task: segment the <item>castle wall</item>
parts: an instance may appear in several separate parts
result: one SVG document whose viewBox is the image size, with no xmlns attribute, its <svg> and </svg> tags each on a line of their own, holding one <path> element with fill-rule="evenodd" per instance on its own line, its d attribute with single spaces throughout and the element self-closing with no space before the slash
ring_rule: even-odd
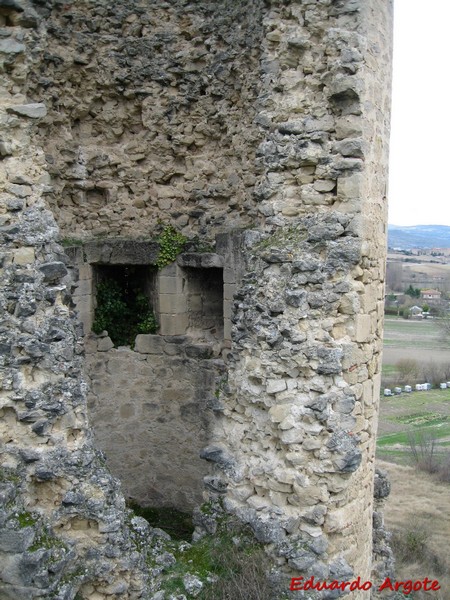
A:
<svg viewBox="0 0 450 600">
<path fill-rule="evenodd" d="M 273 3 L 264 20 L 265 40 L 262 64 L 270 66 L 270 74 L 265 79 L 258 121 L 265 124 L 265 139 L 258 148 L 257 157 L 265 172 L 257 184 L 260 211 L 266 215 L 265 224 L 271 233 L 248 232 L 246 236 L 247 271 L 234 303 L 233 351 L 229 356 L 229 393 L 224 399 L 226 410 L 216 429 L 213 443 L 205 454 L 221 474 L 225 507 L 250 523 L 260 539 L 269 544 L 287 570 L 316 575 L 320 579 L 370 578 L 370 563 L 366 560 L 372 544 L 371 520 L 377 408 L 381 368 L 381 346 L 386 214 L 385 181 L 387 161 L 390 53 L 389 27 L 391 6 L 383 2 L 305 3 L 284 5 Z M 366 597 L 368 592 L 355 592 L 356 599 Z"/>
<path fill-rule="evenodd" d="M 222 361 L 212 357 L 212 350 L 209 346 L 194 344 L 187 336 L 138 335 L 134 351 L 129 348 L 113 349 L 97 352 L 97 347 L 105 348 L 105 339 L 90 340 L 87 345 L 86 372 L 90 382 L 88 408 L 97 446 L 104 451 L 111 471 L 121 480 L 125 495 L 142 506 L 171 506 L 185 512 L 190 511 L 201 504 L 205 477 L 209 476 L 210 468 L 199 456 L 201 449 L 209 443 L 214 415 L 216 381 L 219 382 L 224 369 Z"/>
<path fill-rule="evenodd" d="M 119 482 L 110 475 L 99 452 L 95 449 L 87 420 L 86 385 L 82 372 L 83 350 L 79 335 L 79 325 L 70 306 L 70 284 L 64 251 L 57 242 L 58 228 L 43 199 L 49 182 L 44 153 L 34 142 L 39 121 L 46 113 L 45 105 L 25 96 L 23 86 L 27 76 L 37 67 L 30 49 L 39 41 L 38 18 L 30 6 L 24 11 L 15 3 L 0 3 L 1 44 L 0 119 L 1 129 L 0 160 L 0 315 L 0 596 L 3 600 L 41 598 L 60 600 L 72 598 L 111 599 L 120 596 L 136 600 L 148 597 L 148 574 L 145 564 L 146 552 L 136 550 L 151 534 L 144 520 L 131 518 L 127 513 Z"/>
<path fill-rule="evenodd" d="M 255 223 L 257 215 L 253 191 L 256 179 L 255 156 L 260 130 L 254 119 L 259 88 L 259 62 L 263 1 L 240 2 L 225 0 L 188 3 L 182 1 L 90 2 L 86 0 L 74 3 L 54 3 L 51 9 L 41 8 L 47 23 L 41 66 L 27 79 L 28 93 L 46 103 L 49 113 L 40 130 L 40 142 L 45 149 L 52 185 L 48 200 L 65 238 L 117 235 L 151 237 L 159 220 L 173 224 L 183 233 L 212 239 L 217 232 Z"/>
<path fill-rule="evenodd" d="M 190 498 L 170 483 L 176 502 L 199 502 L 201 475 L 210 507 L 232 513 L 249 524 L 276 564 L 282 590 L 292 574 L 325 580 L 370 579 L 371 560 L 375 433 L 380 381 L 386 215 L 386 187 L 392 7 L 389 0 L 336 0 L 183 2 L 39 2 L 23 14 L 4 17 L 6 30 L 0 49 L 4 63 L 3 124 L 8 128 L 0 149 L 2 155 L 4 274 L 2 304 L 6 317 L 2 412 L 6 450 L 2 456 L 6 532 L 0 550 L 6 556 L 2 573 L 8 598 L 36 594 L 38 586 L 64 594 L 62 573 L 72 577 L 71 590 L 99 600 L 121 594 L 131 598 L 146 597 L 142 555 L 133 551 L 133 535 L 126 522 L 122 496 L 91 444 L 82 375 L 82 349 L 75 336 L 68 306 L 69 280 L 49 205 L 65 238 L 156 238 L 164 221 L 190 237 L 213 245 L 217 234 L 235 231 L 223 264 L 224 317 L 223 382 L 216 387 L 215 406 L 200 434 L 189 431 L 190 414 L 199 415 L 205 397 L 198 394 L 205 381 L 213 391 L 212 372 L 203 356 L 188 356 L 197 339 L 194 307 L 206 302 L 200 277 L 189 287 L 161 300 L 166 330 L 136 343 L 136 350 L 111 348 L 105 336 L 88 341 L 87 371 L 91 380 L 91 407 L 98 439 L 107 445 L 109 429 L 119 419 L 115 433 L 124 442 L 112 468 L 122 474 L 127 464 L 138 479 L 143 446 L 161 450 L 173 415 L 184 417 L 186 444 L 203 442 L 195 487 Z M 40 530 L 49 532 L 56 541 L 51 556 L 43 552 L 32 573 L 46 568 L 47 579 L 23 579 L 22 565 Z M 88 263 L 76 293 L 88 326 L 94 304 Z M 137 483 L 136 493 L 159 501 L 155 473 Z M 198 530 L 215 531 L 211 514 L 197 513 Z M 23 533 L 16 516 L 31 514 L 37 527 Z M 126 573 L 124 590 L 106 585 L 121 572 Z M 188 336 L 172 355 L 170 334 Z M 181 256 L 174 271 L 197 268 Z M 71 567 L 86 560 L 89 567 L 83 576 Z M 173 453 L 159 456 L 158 469 L 173 460 Z M 60 560 L 60 572 L 47 568 L 53 558 Z M 367 598 L 367 592 L 353 592 L 353 600 Z M 182 382 L 186 395 L 175 400 Z M 141 442 L 131 445 L 130 429 Z M 151 420 L 143 416 L 153 401 Z M 174 404 L 164 404 L 169 389 Z"/>
</svg>

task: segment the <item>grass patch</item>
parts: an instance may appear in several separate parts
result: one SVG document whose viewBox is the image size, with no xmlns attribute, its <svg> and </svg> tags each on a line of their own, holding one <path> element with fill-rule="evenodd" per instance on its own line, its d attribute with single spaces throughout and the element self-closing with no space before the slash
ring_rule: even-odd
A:
<svg viewBox="0 0 450 600">
<path fill-rule="evenodd" d="M 438 319 L 418 321 L 399 318 L 386 318 L 384 324 L 384 338 L 383 342 L 385 347 L 394 347 L 402 349 L 418 348 L 417 357 L 421 361 L 420 351 L 424 349 L 448 349 L 450 343 L 442 339 L 442 334 Z"/>
<path fill-rule="evenodd" d="M 398 334 L 412 336 L 417 339 L 425 336 L 433 338 L 438 336 L 439 330 L 436 320 L 408 320 L 401 318 L 389 318 L 385 320 L 384 328 L 385 338 L 397 338 Z"/>
<path fill-rule="evenodd" d="M 17 521 L 20 528 L 24 528 L 35 525 L 37 522 L 37 518 L 32 515 L 31 513 L 25 511 L 20 513 L 17 516 Z"/>
<path fill-rule="evenodd" d="M 402 449 L 392 449 L 388 447 L 378 447 L 376 455 L 377 455 L 377 459 L 386 461 L 390 463 L 394 463 L 398 465 L 410 466 L 412 461 L 409 453 Z"/>
<path fill-rule="evenodd" d="M 204 587 L 196 597 L 199 600 L 269 600 L 272 596 L 266 577 L 266 571 L 269 567 L 269 562 L 262 546 L 255 541 L 251 533 L 242 526 L 227 519 L 219 525 L 218 531 L 212 536 L 206 536 L 191 545 L 181 546 L 174 554 L 177 562 L 167 572 L 167 579 L 164 584 L 164 591 L 174 594 L 181 594 L 186 592 L 183 580 L 187 573 L 195 576 L 204 582 Z"/>
<path fill-rule="evenodd" d="M 440 414 L 432 413 L 427 413 L 424 412 L 407 415 L 395 416 L 389 417 L 390 420 L 407 425 L 412 425 L 418 427 L 424 425 L 430 426 L 433 425 L 439 425 L 448 420 L 449 416 Z"/>
<path fill-rule="evenodd" d="M 384 435 L 378 438 L 377 445 L 381 447 L 388 445 L 396 445 L 400 444 L 405 446 L 405 449 L 409 448 L 409 435 L 410 431 L 408 430 Z M 441 426 L 434 424 L 427 427 L 423 427 L 417 430 L 423 433 L 433 436 L 437 441 L 441 438 L 445 438 L 450 436 L 450 425 L 443 424 Z"/>
<path fill-rule="evenodd" d="M 413 457 L 411 446 L 411 435 L 433 440 L 435 455 L 433 461 L 437 461 L 436 469 L 432 472 L 437 474 L 442 472 L 442 478 L 447 479 L 447 467 L 441 468 L 440 463 L 445 463 L 445 457 L 450 441 L 450 389 L 434 389 L 427 391 L 406 393 L 396 396 L 381 399 L 379 427 L 377 443 L 377 457 L 403 465 L 413 465 L 418 462 Z M 421 464 L 429 464 L 421 460 Z"/>
</svg>

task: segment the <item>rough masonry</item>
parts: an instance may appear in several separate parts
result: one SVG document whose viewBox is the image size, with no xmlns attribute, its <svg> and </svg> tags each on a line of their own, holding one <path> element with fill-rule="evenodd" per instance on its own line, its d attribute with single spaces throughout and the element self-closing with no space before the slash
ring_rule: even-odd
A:
<svg viewBox="0 0 450 600">
<path fill-rule="evenodd" d="M 1 214 L 1 381 L 0 574 L 2 598 L 78 599 L 151 598 L 155 591 L 145 560 L 158 544 L 158 533 L 127 512 L 117 476 L 127 497 L 149 505 L 188 507 L 196 514 L 197 536 L 215 531 L 214 514 L 229 513 L 249 525 L 272 559 L 279 590 L 285 590 L 290 577 L 299 573 L 325 580 L 371 577 L 375 441 L 380 380 L 385 261 L 387 156 L 389 125 L 392 9 L 390 0 L 165 0 L 78 0 L 0 0 L 1 124 L 0 154 Z M 156 332 L 139 334 L 131 345 L 115 345 L 107 331 L 93 334 L 99 284 L 110 276 L 127 282 L 132 272 L 153 307 L 159 327 Z M 168 226 L 186 238 L 184 249 L 163 267 L 161 235 Z M 390 567 L 379 512 L 375 512 L 377 574 Z M 353 592 L 352 600 L 368 598 L 369 592 Z M 208 514 L 197 509 L 203 501 L 213 508 Z M 314 598 L 300 592 L 291 597 Z"/>
</svg>

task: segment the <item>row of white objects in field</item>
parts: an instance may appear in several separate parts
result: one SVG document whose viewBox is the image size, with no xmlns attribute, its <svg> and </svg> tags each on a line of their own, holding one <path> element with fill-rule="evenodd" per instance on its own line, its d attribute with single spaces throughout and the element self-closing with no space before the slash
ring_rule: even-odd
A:
<svg viewBox="0 0 450 600">
<path fill-rule="evenodd" d="M 432 384 L 428 383 L 421 384 L 416 384 L 414 387 L 409 385 L 404 386 L 404 388 L 400 387 L 396 387 L 392 389 L 388 388 L 384 388 L 384 396 L 389 396 L 398 395 L 403 392 L 410 393 L 415 390 L 416 391 L 427 391 L 432 389 Z M 445 389 L 450 388 L 450 381 L 440 383 L 440 389 Z"/>
</svg>

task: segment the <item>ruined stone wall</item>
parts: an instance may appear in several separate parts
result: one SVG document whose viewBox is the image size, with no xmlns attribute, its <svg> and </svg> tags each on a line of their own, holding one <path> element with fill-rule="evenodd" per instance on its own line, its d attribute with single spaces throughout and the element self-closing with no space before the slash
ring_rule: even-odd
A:
<svg viewBox="0 0 450 600">
<path fill-rule="evenodd" d="M 142 506 L 169 506 L 189 512 L 201 504 L 204 485 L 203 478 L 208 476 L 210 468 L 199 456 L 202 449 L 211 439 L 214 414 L 216 384 L 223 378 L 224 364 L 212 355 L 212 348 L 194 343 L 186 336 L 139 335 L 134 350 L 127 348 L 114 349 L 109 338 L 90 339 L 87 345 L 87 374 L 90 380 L 88 408 L 96 443 L 105 452 L 111 471 L 121 479 L 125 495 Z"/>
<path fill-rule="evenodd" d="M 384 272 L 385 186 L 387 152 L 390 62 L 389 24 L 391 16 L 388 2 L 330 2 L 273 3 L 264 20 L 265 36 L 263 63 L 270 67 L 257 120 L 266 125 L 266 137 L 256 153 L 266 172 L 256 185 L 270 234 L 246 233 L 248 268 L 234 302 L 233 348 L 229 355 L 229 394 L 224 397 L 225 410 L 206 455 L 221 475 L 225 507 L 251 524 L 260 540 L 268 543 L 287 569 L 326 579 L 370 578 L 371 519 L 377 407 L 381 366 L 381 328 Z M 358 592 L 354 597 L 365 598 L 368 593 Z"/>
<path fill-rule="evenodd" d="M 136 599 L 148 597 L 144 553 L 137 552 L 137 547 L 150 533 L 145 521 L 128 517 L 118 482 L 111 477 L 99 452 L 94 448 L 87 422 L 86 385 L 82 372 L 83 352 L 76 319 L 69 307 L 69 284 L 63 249 L 57 244 L 58 227 L 42 199 L 48 182 L 43 151 L 33 143 L 37 121 L 45 112 L 44 105 L 31 102 L 23 93 L 23 83 L 35 66 L 32 55 L 27 53 L 39 37 L 36 15 L 28 11 L 7 10 L 2 2 L 0 14 L 8 26 L 1 29 L 0 52 L 1 71 L 0 92 L 1 99 L 0 226 L 1 255 L 0 332 L 0 596 L 3 600 L 33 598 L 72 599 L 79 591 L 79 597 L 97 599 L 124 597 Z"/>
<path fill-rule="evenodd" d="M 85 598 L 146 597 L 141 555 L 133 552 L 132 533 L 126 523 L 123 500 L 92 447 L 87 427 L 84 385 L 80 376 L 81 350 L 74 336 L 65 294 L 69 285 L 54 222 L 40 199 L 44 196 L 65 236 L 89 239 L 97 235 L 153 238 L 161 221 L 172 224 L 189 237 L 212 243 L 216 234 L 243 228 L 228 256 L 239 257 L 239 274 L 233 262 L 224 264 L 224 282 L 231 321 L 231 346 L 222 353 L 227 370 L 200 455 L 205 461 L 205 501 L 248 522 L 277 565 L 282 589 L 291 574 L 327 579 L 370 578 L 376 417 L 379 392 L 386 211 L 385 193 L 389 106 L 391 4 L 389 0 L 207 1 L 66 2 L 38 0 L 20 14 L 23 26 L 8 13 L 0 49 L 3 59 L 3 123 L 8 129 L 1 144 L 5 291 L 2 300 L 8 332 L 4 331 L 3 454 L 4 526 L 2 576 L 10 597 L 41 589 L 66 593 L 63 574 L 75 581 Z M 110 349 L 102 357 L 107 365 L 121 353 L 128 369 L 150 377 L 150 361 L 143 353 Z M 90 354 L 93 393 L 114 383 L 105 369 L 97 382 L 94 364 L 102 352 Z M 152 399 L 143 393 L 135 404 L 125 400 L 122 427 Z M 30 568 L 30 548 L 42 539 L 41 532 L 49 531 L 53 549 L 44 548 Z M 196 516 L 199 528 L 214 531 L 214 521 L 204 512 Z M 59 560 L 60 570 L 49 571 L 48 558 Z M 367 593 L 352 593 L 353 600 L 367 599 Z M 115 588 L 120 570 L 125 589 Z M 86 561 L 84 574 L 72 569 Z M 40 525 L 28 529 L 29 517 Z M 120 416 L 120 400 L 112 409 Z M 154 364 L 165 360 L 161 351 Z"/>
<path fill-rule="evenodd" d="M 213 238 L 217 231 L 255 223 L 255 153 L 260 133 L 254 119 L 259 86 L 259 60 L 263 1 L 240 2 L 227 0 L 187 3 L 181 0 L 116 2 L 105 1 L 43 2 L 37 10 L 47 17 L 44 43 L 35 50 L 41 52 L 42 62 L 28 79 L 28 95 L 46 103 L 48 115 L 42 122 L 39 139 L 45 151 L 52 183 L 48 199 L 64 237 L 75 238 L 103 235 L 152 236 L 159 220 L 172 223 L 184 233 Z"/>
</svg>

